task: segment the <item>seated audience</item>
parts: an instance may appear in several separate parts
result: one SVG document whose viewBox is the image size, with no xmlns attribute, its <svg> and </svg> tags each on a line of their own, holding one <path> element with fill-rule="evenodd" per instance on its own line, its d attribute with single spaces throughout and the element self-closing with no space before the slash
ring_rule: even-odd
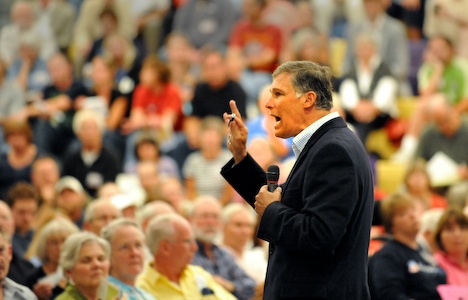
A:
<svg viewBox="0 0 468 300">
<path fill-rule="evenodd" d="M 63 176 L 58 182 L 56 186 L 57 194 L 57 209 L 70 219 L 71 221 L 81 229 L 83 226 L 84 214 L 87 203 L 87 195 L 84 189 L 79 181 L 75 178 L 71 176 Z"/>
<path fill-rule="evenodd" d="M 85 212 L 84 217 L 83 229 L 89 232 L 91 232 L 99 236 L 102 228 L 113 220 L 121 217 L 121 213 L 119 209 L 109 200 L 105 199 L 99 199 L 93 201 L 87 205 Z"/>
<path fill-rule="evenodd" d="M 241 19 L 235 24 L 231 33 L 228 45 L 227 54 L 230 67 L 230 73 L 233 79 L 239 81 L 247 95 L 247 107 L 255 107 L 255 103 L 258 97 L 261 87 L 271 83 L 271 73 L 276 67 L 278 63 L 283 45 L 282 34 L 280 28 L 275 25 L 269 24 L 263 19 L 263 14 L 267 5 L 267 1 L 263 0 L 244 0 Z"/>
<path fill-rule="evenodd" d="M 211 196 L 200 196 L 195 200 L 190 218 L 191 223 L 198 247 L 192 260 L 192 264 L 200 266 L 212 274 L 214 279 L 227 290 L 239 299 L 249 300 L 254 294 L 256 283 L 236 262 L 234 256 L 227 251 L 217 245 L 215 242 L 216 237 L 221 233 L 221 205 L 217 199 Z"/>
<path fill-rule="evenodd" d="M 267 266 L 267 252 L 261 247 L 254 247 L 253 241 L 257 220 L 257 216 L 252 208 L 242 203 L 232 203 L 224 207 L 222 213 L 223 232 L 222 239 L 222 246 L 230 252 L 234 257 L 238 265 L 251 277 L 256 281 L 257 287 L 257 291 L 259 287 L 263 288 Z"/>
<path fill-rule="evenodd" d="M 75 114 L 73 121 L 73 129 L 81 143 L 81 148 L 69 154 L 65 159 L 63 165 L 63 175 L 72 176 L 79 180 L 81 184 L 90 195 L 95 197 L 99 187 L 106 182 L 115 181 L 117 174 L 121 172 L 121 165 L 116 156 L 104 145 L 103 136 L 105 129 L 105 122 L 103 116 L 92 110 L 81 110 Z"/>
<path fill-rule="evenodd" d="M 12 187 L 9 191 L 6 200 L 11 209 L 15 227 L 15 231 L 12 237 L 11 236 L 12 246 L 18 255 L 23 257 L 32 241 L 35 229 L 34 224 L 36 213 L 38 209 L 38 195 L 33 185 L 23 182 L 19 182 Z"/>
<path fill-rule="evenodd" d="M 427 166 L 425 161 L 421 159 L 415 159 L 408 167 L 405 174 L 403 184 L 404 191 L 413 197 L 417 206 L 419 214 L 429 209 L 436 208 L 446 208 L 448 204 L 447 200 L 442 196 L 434 192 L 431 183 L 431 179 L 427 170 Z"/>
<path fill-rule="evenodd" d="M 369 263 L 369 283 L 372 299 L 440 299 L 437 289 L 438 285 L 446 283 L 446 274 L 439 266 L 433 265 L 423 257 L 420 251 L 421 249 L 417 242 L 416 238 L 420 227 L 420 220 L 416 210 L 416 206 L 414 201 L 409 195 L 403 194 L 392 194 L 381 202 L 381 212 L 385 230 L 393 236 L 385 245 L 370 258 Z"/>
<path fill-rule="evenodd" d="M 430 38 L 424 51 L 423 62 L 418 71 L 418 87 L 420 98 L 408 125 L 407 131 L 402 140 L 400 148 L 393 158 L 398 161 L 409 161 L 413 156 L 422 132 L 432 120 L 430 113 L 432 98 L 439 98 L 441 93 L 455 110 L 460 113 L 468 111 L 468 89 L 466 84 L 468 76 L 468 62 L 463 59 L 459 59 L 455 54 L 452 42 L 443 36 L 435 36 Z"/>
<path fill-rule="evenodd" d="M 61 249 L 60 264 L 68 280 L 68 283 L 64 292 L 59 295 L 55 300 L 84 299 L 95 299 L 118 300 L 126 299 L 125 295 L 122 295 L 117 287 L 111 284 L 106 280 L 108 275 L 109 269 L 110 246 L 107 241 L 90 232 L 79 232 L 69 236 L 65 241 Z"/>
<path fill-rule="evenodd" d="M 2 299 L 29 300 L 37 300 L 37 298 L 31 290 L 24 286 L 17 283 L 11 279 L 7 277 L 9 271 L 10 263 L 12 259 L 12 247 L 9 241 L 9 236 L 4 232 L 0 229 L 0 259 L 2 263 L 2 267 L 0 269 L 0 283 L 1 281 L 0 295 Z"/>
<path fill-rule="evenodd" d="M 350 70 L 344 77 L 339 89 L 342 107 L 345 111 L 346 115 L 346 121 L 352 125 L 363 143 L 365 143 L 370 132 L 384 127 L 397 114 L 396 99 L 398 92 L 398 82 L 393 76 L 387 63 L 382 61 L 378 51 L 379 45 L 370 33 L 361 33 L 356 37 L 355 44 L 355 57 L 354 62 Z"/>
<path fill-rule="evenodd" d="M 0 29 L 0 60 L 5 61 L 7 65 L 10 65 L 19 51 L 20 45 L 20 39 L 17 38 L 27 31 L 28 32 L 38 37 L 38 52 L 42 59 L 47 60 L 51 55 L 57 51 L 57 46 L 52 32 L 49 26 L 41 26 L 37 21 L 37 16 L 33 2 L 22 0 L 20 1 L 16 1 L 12 4 L 10 12 L 11 18 L 11 22 L 7 24 Z"/>
<path fill-rule="evenodd" d="M 38 157 L 39 153 L 37 148 L 33 142 L 33 134 L 31 129 L 27 122 L 23 121 L 17 121 L 13 120 L 6 123 L 3 127 L 5 139 L 8 145 L 9 149 L 8 151 L 0 154 L 0 199 L 5 199 L 8 191 L 14 184 L 21 181 L 31 182 L 31 167 L 34 160 Z"/>
<path fill-rule="evenodd" d="M 47 69 L 50 75 L 51 82 L 41 90 L 41 94 L 38 100 L 30 104 L 24 108 L 21 112 L 25 118 L 29 119 L 33 125 L 34 133 L 34 140 L 41 151 L 55 156 L 59 159 L 63 159 L 63 155 L 69 149 L 69 145 L 75 138 L 72 128 L 72 123 L 74 112 L 73 105 L 76 99 L 87 96 L 87 91 L 81 81 L 74 78 L 73 69 L 71 64 L 63 53 L 55 53 L 47 62 Z"/>
<path fill-rule="evenodd" d="M 26 276 L 25 285 L 35 293 L 39 299 L 53 299 L 65 290 L 65 280 L 62 271 L 59 267 L 59 262 L 62 245 L 68 236 L 79 231 L 78 227 L 68 220 L 64 218 L 57 218 L 52 220 L 44 226 L 38 234 L 38 242 L 35 255 L 41 261 L 41 266 L 36 268 Z"/>
<path fill-rule="evenodd" d="M 468 169 L 466 165 L 468 161 L 468 152 L 465 150 L 468 143 L 468 120 L 455 110 L 453 106 L 448 103 L 443 95 L 440 94 L 431 100 L 428 109 L 428 115 L 433 122 L 424 129 L 416 149 L 415 157 L 429 161 L 433 156 L 439 152 L 443 153 L 455 162 L 458 166 L 458 175 L 460 179 L 464 179 L 468 178 Z"/>
<path fill-rule="evenodd" d="M 126 294 L 129 300 L 138 300 L 142 299 L 149 300 L 154 300 L 154 297 L 142 289 L 135 286 L 136 278 L 141 272 L 143 268 L 145 260 L 145 241 L 144 234 L 134 221 L 122 218 L 111 222 L 102 229 L 101 236 L 110 244 L 110 273 L 108 279 L 111 283 L 118 287 L 120 291 Z"/>
<path fill-rule="evenodd" d="M 129 120 L 124 125 L 123 129 L 125 133 L 130 134 L 127 138 L 126 149 L 125 164 L 134 154 L 135 141 L 139 132 L 144 129 L 149 130 L 158 140 L 162 144 L 169 142 L 173 137 L 174 131 L 181 130 L 182 118 L 182 101 L 180 92 L 175 84 L 171 80 L 171 75 L 168 66 L 154 55 L 150 55 L 143 61 L 143 65 L 140 74 L 140 82 L 135 89 L 133 97 Z"/>
<path fill-rule="evenodd" d="M 3 126 L 9 119 L 17 117 L 20 113 L 22 109 L 26 104 L 26 99 L 19 86 L 13 81 L 6 78 L 6 74 L 7 68 L 6 64 L 0 59 L 0 99 L 3 99 L 0 103 L 0 154 L 8 150 L 8 147 L 5 142 L 3 130 Z"/>
<path fill-rule="evenodd" d="M 126 161 L 124 165 L 124 171 L 128 173 L 134 173 L 135 171 L 137 162 L 142 161 L 149 161 L 157 164 L 158 171 L 161 175 L 174 176 L 180 178 L 179 169 L 177 163 L 174 159 L 169 156 L 162 154 L 158 141 L 153 136 L 150 132 L 143 131 L 139 133 L 139 134 L 136 140 L 134 148 L 134 153 L 130 159 L 128 155 Z"/>
<path fill-rule="evenodd" d="M 215 281 L 211 274 L 206 271 L 201 267 L 190 265 L 192 259 L 197 247 L 191 227 L 188 221 L 181 216 L 173 213 L 158 216 L 151 220 L 146 231 L 146 239 L 148 247 L 153 257 L 152 261 L 145 265 L 143 272 L 137 279 L 137 286 L 145 290 L 158 299 L 174 299 L 201 298 L 209 295 L 210 299 L 225 300 L 237 299 Z"/>
<path fill-rule="evenodd" d="M 11 258 L 9 262 L 9 268 L 6 272 L 8 277 L 15 282 L 22 284 L 24 284 L 25 279 L 24 275 L 34 268 L 33 264 L 28 261 L 24 258 L 16 253 L 15 249 L 12 248 L 11 253 Z M 14 234 L 14 223 L 12 213 L 10 208 L 4 201 L 0 201 L 0 231 L 8 237 L 9 244 L 11 244 L 10 240 L 12 235 Z"/>
<path fill-rule="evenodd" d="M 34 160 L 31 170 L 31 181 L 38 194 L 39 203 L 39 207 L 34 221 L 35 225 L 39 224 L 51 214 L 55 208 L 57 195 L 56 185 L 60 178 L 60 172 L 58 162 L 51 156 L 41 156 Z"/>
<path fill-rule="evenodd" d="M 448 209 L 440 218 L 434 233 L 434 239 L 439 249 L 434 255 L 437 262 L 446 273 L 447 277 L 447 284 L 451 285 L 468 286 L 468 217 L 464 214 L 462 210 L 456 209 Z"/>
<path fill-rule="evenodd" d="M 217 198 L 224 206 L 231 201 L 233 194 L 233 188 L 224 180 L 219 171 L 226 161 L 230 159 L 231 155 L 229 151 L 223 147 L 225 132 L 225 123 L 216 117 L 211 116 L 203 119 L 199 132 L 199 138 L 200 150 L 194 152 L 189 155 L 184 163 L 183 170 L 183 176 L 185 180 L 186 196 L 190 201 L 201 195 L 211 195 Z"/>
</svg>

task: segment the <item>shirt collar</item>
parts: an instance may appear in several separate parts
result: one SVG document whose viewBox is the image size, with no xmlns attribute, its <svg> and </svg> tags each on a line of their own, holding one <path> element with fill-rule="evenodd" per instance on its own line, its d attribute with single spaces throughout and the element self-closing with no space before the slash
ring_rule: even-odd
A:
<svg viewBox="0 0 468 300">
<path fill-rule="evenodd" d="M 292 146 L 294 153 L 296 157 L 297 158 L 303 150 L 305 146 L 309 140 L 318 129 L 327 122 L 338 117 L 340 117 L 339 116 L 338 112 L 332 112 L 314 122 L 302 131 L 293 139 Z"/>
</svg>

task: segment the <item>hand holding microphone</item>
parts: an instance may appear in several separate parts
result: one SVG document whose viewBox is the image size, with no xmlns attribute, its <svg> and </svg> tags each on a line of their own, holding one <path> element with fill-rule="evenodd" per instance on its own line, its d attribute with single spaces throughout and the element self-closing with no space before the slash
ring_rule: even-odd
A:
<svg viewBox="0 0 468 300">
<path fill-rule="evenodd" d="M 267 180 L 267 184 L 262 187 L 258 193 L 255 198 L 256 201 L 254 205 L 255 211 L 261 216 L 262 216 L 267 206 L 274 202 L 277 202 L 281 200 L 281 189 L 276 190 L 278 186 L 279 172 L 279 167 L 275 165 L 271 165 L 268 169 L 266 173 Z"/>
<path fill-rule="evenodd" d="M 279 173 L 279 167 L 276 165 L 271 165 L 268 167 L 267 174 L 267 181 L 268 191 L 270 192 L 274 192 L 274 190 L 278 187 Z"/>
</svg>

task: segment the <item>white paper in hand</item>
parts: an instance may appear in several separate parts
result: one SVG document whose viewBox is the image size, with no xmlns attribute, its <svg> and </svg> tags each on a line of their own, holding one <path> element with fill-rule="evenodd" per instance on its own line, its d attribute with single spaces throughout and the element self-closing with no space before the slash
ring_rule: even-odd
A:
<svg viewBox="0 0 468 300">
<path fill-rule="evenodd" d="M 437 187 L 451 185 L 459 181 L 460 177 L 458 171 L 459 167 L 455 161 L 444 153 L 439 151 L 431 157 L 427 164 L 427 170 L 430 176 L 432 186 Z"/>
</svg>

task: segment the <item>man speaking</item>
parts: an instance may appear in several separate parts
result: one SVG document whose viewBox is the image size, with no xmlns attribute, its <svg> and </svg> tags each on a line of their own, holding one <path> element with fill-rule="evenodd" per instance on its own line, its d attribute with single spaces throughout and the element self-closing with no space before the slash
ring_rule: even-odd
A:
<svg viewBox="0 0 468 300">
<path fill-rule="evenodd" d="M 228 147 L 234 157 L 220 170 L 223 176 L 256 211 L 261 218 L 257 237 L 270 242 L 269 261 L 263 299 L 370 299 L 367 281 L 367 255 L 373 206 L 373 182 L 368 158 L 365 149 L 357 136 L 347 128 L 345 121 L 335 112 L 331 112 L 332 104 L 331 70 L 309 61 L 285 62 L 274 71 L 270 98 L 265 106 L 270 110 L 271 117 L 275 118 L 275 136 L 282 138 L 293 137 L 293 149 L 297 160 L 286 182 L 272 192 L 268 190 L 266 174 L 247 152 L 246 145 L 248 131 L 233 100 L 229 104 L 235 118 L 230 124 L 231 114 L 223 113 L 224 120 L 229 124 Z"/>
</svg>

